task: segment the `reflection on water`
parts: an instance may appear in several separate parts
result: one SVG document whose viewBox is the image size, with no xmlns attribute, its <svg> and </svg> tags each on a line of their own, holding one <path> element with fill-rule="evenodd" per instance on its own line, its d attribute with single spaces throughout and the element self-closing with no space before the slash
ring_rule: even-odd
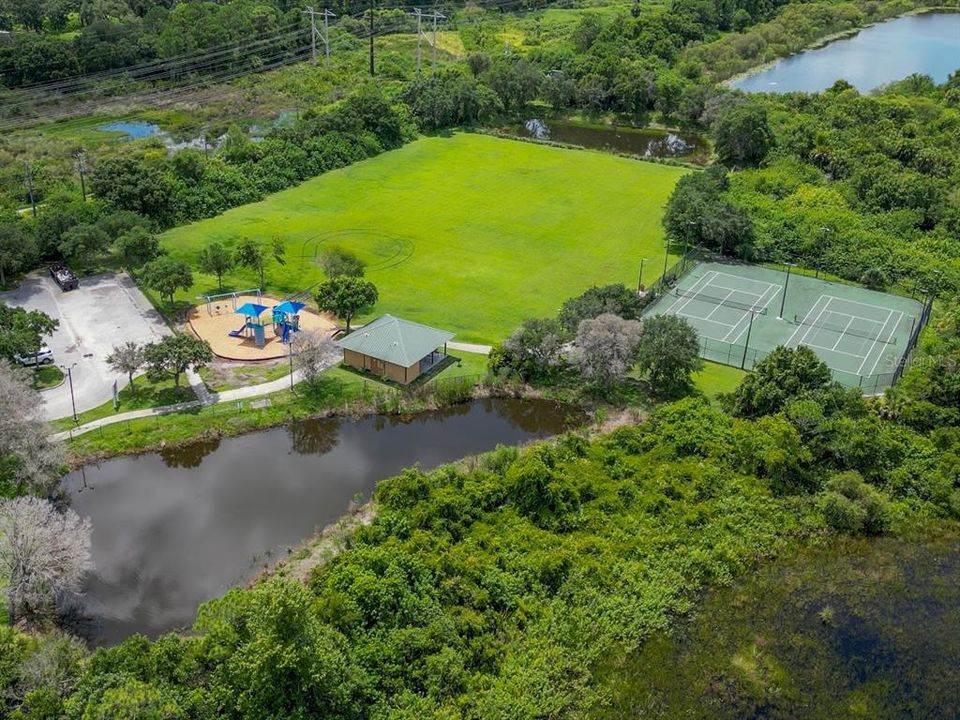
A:
<svg viewBox="0 0 960 720">
<path fill-rule="evenodd" d="M 702 164 L 708 161 L 709 149 L 705 140 L 696 134 L 652 129 L 619 128 L 604 126 L 587 126 L 556 120 L 547 121 L 533 117 L 521 125 L 507 128 L 508 132 L 517 136 L 577 145 L 582 147 L 647 157 L 666 158 L 681 158 L 688 161 Z"/>
<path fill-rule="evenodd" d="M 294 423 L 289 426 L 233 438 L 206 440 L 154 454 L 120 458 L 84 468 L 67 476 L 63 483 L 78 514 L 92 518 L 95 571 L 87 579 L 83 610 L 92 620 L 88 634 L 96 644 L 113 644 L 138 631 L 150 635 L 190 625 L 199 604 L 242 582 L 307 537 L 344 514 L 355 495 L 369 496 L 377 481 L 416 464 L 429 468 L 503 444 L 516 444 L 562 432 L 571 415 L 562 407 L 546 401 L 486 400 L 413 416 L 375 417 L 357 421 L 329 418 Z"/>
<path fill-rule="evenodd" d="M 960 68 L 960 14 L 940 12 L 899 18 L 864 29 L 854 36 L 835 41 L 821 48 L 813 49 L 779 61 L 769 69 L 731 83 L 732 87 L 749 92 L 816 92 L 827 88 L 842 78 L 864 92 L 917 73 L 929 75 L 938 83 L 944 82 L 949 74 Z"/>
</svg>

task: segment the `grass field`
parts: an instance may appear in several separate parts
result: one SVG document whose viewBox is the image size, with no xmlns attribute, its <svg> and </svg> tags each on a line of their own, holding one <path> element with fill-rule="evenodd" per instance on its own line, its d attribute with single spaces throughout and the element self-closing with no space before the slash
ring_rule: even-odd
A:
<svg viewBox="0 0 960 720">
<path fill-rule="evenodd" d="M 324 279 L 317 260 L 324 248 L 338 246 L 352 250 L 367 262 L 367 276 L 379 287 L 380 301 L 371 316 L 386 312 L 449 329 L 462 341 L 492 342 L 503 338 L 525 318 L 555 315 L 563 301 L 595 284 L 622 282 L 634 287 L 641 257 L 645 257 L 644 282 L 650 284 L 663 268 L 664 244 L 660 220 L 664 203 L 684 170 L 592 152 L 560 149 L 472 134 L 457 134 L 450 138 L 424 138 L 392 152 L 309 181 L 257 203 L 232 210 L 218 217 L 171 230 L 162 239 L 170 253 L 195 265 L 199 250 L 214 240 L 232 246 L 242 237 L 282 238 L 288 251 L 285 266 L 270 262 L 266 271 L 267 291 L 282 295 L 302 291 Z M 214 277 L 196 274 L 194 287 L 177 298 L 192 302 L 201 292 L 217 291 Z M 252 271 L 238 270 L 225 277 L 225 284 L 240 289 L 257 285 Z"/>
</svg>

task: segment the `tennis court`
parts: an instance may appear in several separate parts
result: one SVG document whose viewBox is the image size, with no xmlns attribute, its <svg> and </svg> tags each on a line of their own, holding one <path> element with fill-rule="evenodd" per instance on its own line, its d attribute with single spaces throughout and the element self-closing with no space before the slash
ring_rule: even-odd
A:
<svg viewBox="0 0 960 720">
<path fill-rule="evenodd" d="M 836 379 L 843 384 L 860 387 L 872 394 L 881 392 L 895 382 L 898 367 L 910 347 L 914 329 L 920 321 L 924 306 L 917 300 L 805 276 L 753 265 L 706 262 L 696 264 L 647 309 L 648 315 L 669 314 L 685 317 L 698 332 L 701 342 L 701 356 L 707 359 L 749 369 L 777 346 L 810 348 L 830 367 Z"/>
</svg>

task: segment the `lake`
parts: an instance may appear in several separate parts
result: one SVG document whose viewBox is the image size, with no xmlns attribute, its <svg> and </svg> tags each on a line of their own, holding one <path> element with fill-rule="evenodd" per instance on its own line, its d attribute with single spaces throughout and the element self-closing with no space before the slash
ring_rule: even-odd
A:
<svg viewBox="0 0 960 720">
<path fill-rule="evenodd" d="M 551 402 L 499 399 L 478 401 L 416 416 L 369 418 L 357 421 L 335 418 L 298 422 L 289 426 L 233 438 L 206 440 L 152 454 L 117 458 L 86 467 L 63 478 L 73 509 L 92 520 L 94 569 L 89 576 L 80 605 L 80 632 L 97 645 L 114 645 L 135 632 L 151 636 L 191 626 L 199 604 L 245 582 L 317 531 L 346 514 L 355 498 L 368 498 L 378 482 L 418 463 L 426 469 L 494 448 L 497 444 L 514 445 L 560 433 L 577 417 L 569 408 Z"/>
<path fill-rule="evenodd" d="M 938 83 L 944 82 L 950 73 L 960 69 L 960 13 L 931 13 L 898 18 L 864 29 L 857 34 L 781 60 L 770 68 L 730 83 L 731 87 L 748 92 L 816 92 L 829 88 L 836 80 L 845 79 L 863 93 L 916 73 L 930 76 Z"/>
<path fill-rule="evenodd" d="M 704 138 L 693 133 L 647 128 L 642 129 L 596 125 L 586 125 L 560 120 L 546 120 L 534 118 L 522 124 L 506 127 L 504 131 L 515 136 L 532 139 L 553 141 L 593 149 L 652 158 L 676 158 L 704 165 L 709 159 L 709 145 Z"/>
</svg>

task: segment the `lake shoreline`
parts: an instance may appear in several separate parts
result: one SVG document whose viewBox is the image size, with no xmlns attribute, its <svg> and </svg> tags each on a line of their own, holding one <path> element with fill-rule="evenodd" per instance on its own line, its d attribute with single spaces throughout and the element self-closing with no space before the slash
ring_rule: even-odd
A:
<svg viewBox="0 0 960 720">
<path fill-rule="evenodd" d="M 836 41 L 854 37 L 866 29 L 902 18 L 938 13 L 960 13 L 960 8 L 953 6 L 938 6 L 918 8 L 872 21 L 863 25 L 822 36 L 799 50 L 776 58 L 748 69 L 719 82 L 718 85 L 729 90 L 737 90 L 731 86 L 737 82 L 756 76 L 772 68 L 782 61 L 810 51 L 822 48 Z"/>
<path fill-rule="evenodd" d="M 257 421 L 270 410 L 270 406 L 237 411 L 246 421 L 236 426 L 220 424 L 221 415 L 213 405 L 204 430 L 187 438 L 168 440 L 163 439 L 119 448 L 78 453 L 75 446 L 84 436 L 66 443 L 67 458 L 65 475 L 84 466 L 113 459 L 175 450 L 198 442 L 237 437 L 286 426 L 294 422 L 338 418 L 361 420 L 373 417 L 394 418 L 413 417 L 485 399 L 552 400 L 573 410 L 589 412 L 587 405 L 567 399 L 551 398 L 531 386 L 505 387 L 476 383 L 469 396 L 459 397 L 447 402 L 437 402 L 435 396 L 426 401 L 416 398 L 394 410 L 386 410 L 378 407 L 374 399 L 350 406 L 345 399 L 343 404 L 300 413 L 290 412 L 261 423 Z M 187 410 L 139 420 L 146 422 L 171 422 L 170 418 L 174 418 L 198 414 Z M 122 433 L 125 424 L 108 425 L 90 433 L 108 434 Z"/>
</svg>

